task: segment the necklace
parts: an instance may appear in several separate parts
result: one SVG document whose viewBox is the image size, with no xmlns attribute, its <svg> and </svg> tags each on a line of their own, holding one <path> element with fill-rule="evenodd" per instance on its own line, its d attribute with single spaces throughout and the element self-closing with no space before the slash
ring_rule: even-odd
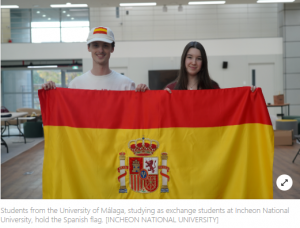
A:
<svg viewBox="0 0 300 228">
<path fill-rule="evenodd" d="M 189 90 L 193 90 L 193 87 L 197 84 L 197 80 L 190 88 L 189 86 Z"/>
</svg>

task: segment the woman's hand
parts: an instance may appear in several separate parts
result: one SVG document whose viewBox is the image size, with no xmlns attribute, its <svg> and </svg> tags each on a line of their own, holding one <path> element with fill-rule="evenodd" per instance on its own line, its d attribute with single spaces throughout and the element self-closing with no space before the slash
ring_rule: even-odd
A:
<svg viewBox="0 0 300 228">
<path fill-rule="evenodd" d="M 171 94 L 172 93 L 170 89 L 168 88 L 163 89 L 167 91 Z"/>
<path fill-rule="evenodd" d="M 250 90 L 252 91 L 250 92 L 254 92 L 256 88 L 256 86 L 251 86 Z"/>
<path fill-rule="evenodd" d="M 55 84 L 53 81 L 50 81 L 46 82 L 46 83 L 42 85 L 42 89 L 46 90 L 55 89 L 56 89 L 56 85 Z"/>
<path fill-rule="evenodd" d="M 139 84 L 136 88 L 136 90 L 134 91 L 139 92 L 145 92 L 146 90 L 150 90 L 146 84 Z"/>
</svg>

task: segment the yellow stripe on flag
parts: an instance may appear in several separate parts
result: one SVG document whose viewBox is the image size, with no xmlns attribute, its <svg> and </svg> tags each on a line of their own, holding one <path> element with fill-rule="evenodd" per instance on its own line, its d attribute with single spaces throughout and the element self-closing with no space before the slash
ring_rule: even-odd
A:
<svg viewBox="0 0 300 228">
<path fill-rule="evenodd" d="M 81 198 L 100 199 L 151 199 L 155 198 L 176 199 L 240 199 L 244 198 L 259 199 L 268 199 L 273 198 L 272 179 L 273 151 L 273 126 L 256 123 L 229 126 L 196 128 L 168 128 L 136 129 L 106 129 L 78 128 L 63 126 L 44 126 L 45 139 L 47 143 L 45 149 L 45 159 L 43 175 L 43 197 L 47 199 L 61 198 L 66 199 L 77 199 Z M 146 134 L 148 139 L 154 139 L 159 136 L 160 147 L 154 152 L 153 157 L 160 157 L 162 152 L 168 152 L 167 165 L 170 169 L 168 173 L 170 180 L 168 184 L 169 193 L 161 193 L 162 178 L 159 174 L 159 188 L 150 194 L 141 194 L 130 189 L 129 174 L 125 175 L 128 194 L 119 194 L 120 184 L 118 180 L 119 174 L 117 170 L 120 165 L 119 152 L 125 152 L 125 165 L 128 166 L 128 157 L 136 157 L 128 147 L 128 142 L 133 139 L 137 139 Z"/>
</svg>

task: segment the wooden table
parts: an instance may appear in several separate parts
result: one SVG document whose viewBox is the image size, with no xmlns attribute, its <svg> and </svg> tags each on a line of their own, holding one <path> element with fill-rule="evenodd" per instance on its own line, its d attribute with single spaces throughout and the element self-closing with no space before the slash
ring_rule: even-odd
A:
<svg viewBox="0 0 300 228">
<path fill-rule="evenodd" d="M 1 145 L 4 145 L 7 149 L 7 153 L 9 153 L 8 147 L 6 142 L 4 141 L 3 137 L 12 136 L 22 136 L 24 137 L 24 141 L 26 144 L 26 139 L 22 131 L 20 130 L 19 125 L 19 119 L 23 116 L 27 115 L 29 113 L 27 112 L 11 112 L 9 113 L 2 113 L 3 115 L 12 114 L 12 116 L 10 117 L 1 117 L 1 121 L 4 121 L 5 123 L 4 127 L 1 131 Z M 6 122 L 13 119 L 17 119 L 17 127 L 20 133 L 19 135 L 3 135 L 6 129 Z M 23 117 L 26 118 L 28 117 Z"/>
<path fill-rule="evenodd" d="M 283 108 L 284 106 L 288 106 L 288 115 L 290 115 L 290 104 L 288 103 L 286 104 L 278 105 L 276 105 L 272 104 L 274 105 L 270 104 L 272 105 L 267 105 L 267 107 L 281 107 L 281 114 L 283 114 Z"/>
</svg>

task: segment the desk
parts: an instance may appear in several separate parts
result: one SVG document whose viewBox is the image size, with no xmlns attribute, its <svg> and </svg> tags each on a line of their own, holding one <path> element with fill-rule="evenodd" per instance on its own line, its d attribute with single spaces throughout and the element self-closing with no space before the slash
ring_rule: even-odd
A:
<svg viewBox="0 0 300 228">
<path fill-rule="evenodd" d="M 287 104 L 277 105 L 267 105 L 267 107 L 281 107 L 281 114 L 283 114 L 283 108 L 284 106 L 288 106 L 288 117 L 290 114 L 290 105 L 288 102 Z"/>
<path fill-rule="evenodd" d="M 1 145 L 4 145 L 7 149 L 7 153 L 9 152 L 8 147 L 6 143 L 3 138 L 3 137 L 7 137 L 2 134 L 5 132 L 6 128 L 7 124 L 6 126 L 6 121 L 13 120 L 13 119 L 17 119 L 17 127 L 21 135 L 22 136 L 24 137 L 24 141 L 26 144 L 26 139 L 22 131 L 20 130 L 19 125 L 19 118 L 28 114 L 28 112 L 11 112 L 9 113 L 13 115 L 10 117 L 1 117 L 1 121 L 4 121 L 5 123 L 4 127 L 5 128 L 1 129 Z M 8 135 L 11 136 L 21 136 L 19 135 Z M 9 114 L 7 113 L 2 113 L 5 114 Z"/>
</svg>

